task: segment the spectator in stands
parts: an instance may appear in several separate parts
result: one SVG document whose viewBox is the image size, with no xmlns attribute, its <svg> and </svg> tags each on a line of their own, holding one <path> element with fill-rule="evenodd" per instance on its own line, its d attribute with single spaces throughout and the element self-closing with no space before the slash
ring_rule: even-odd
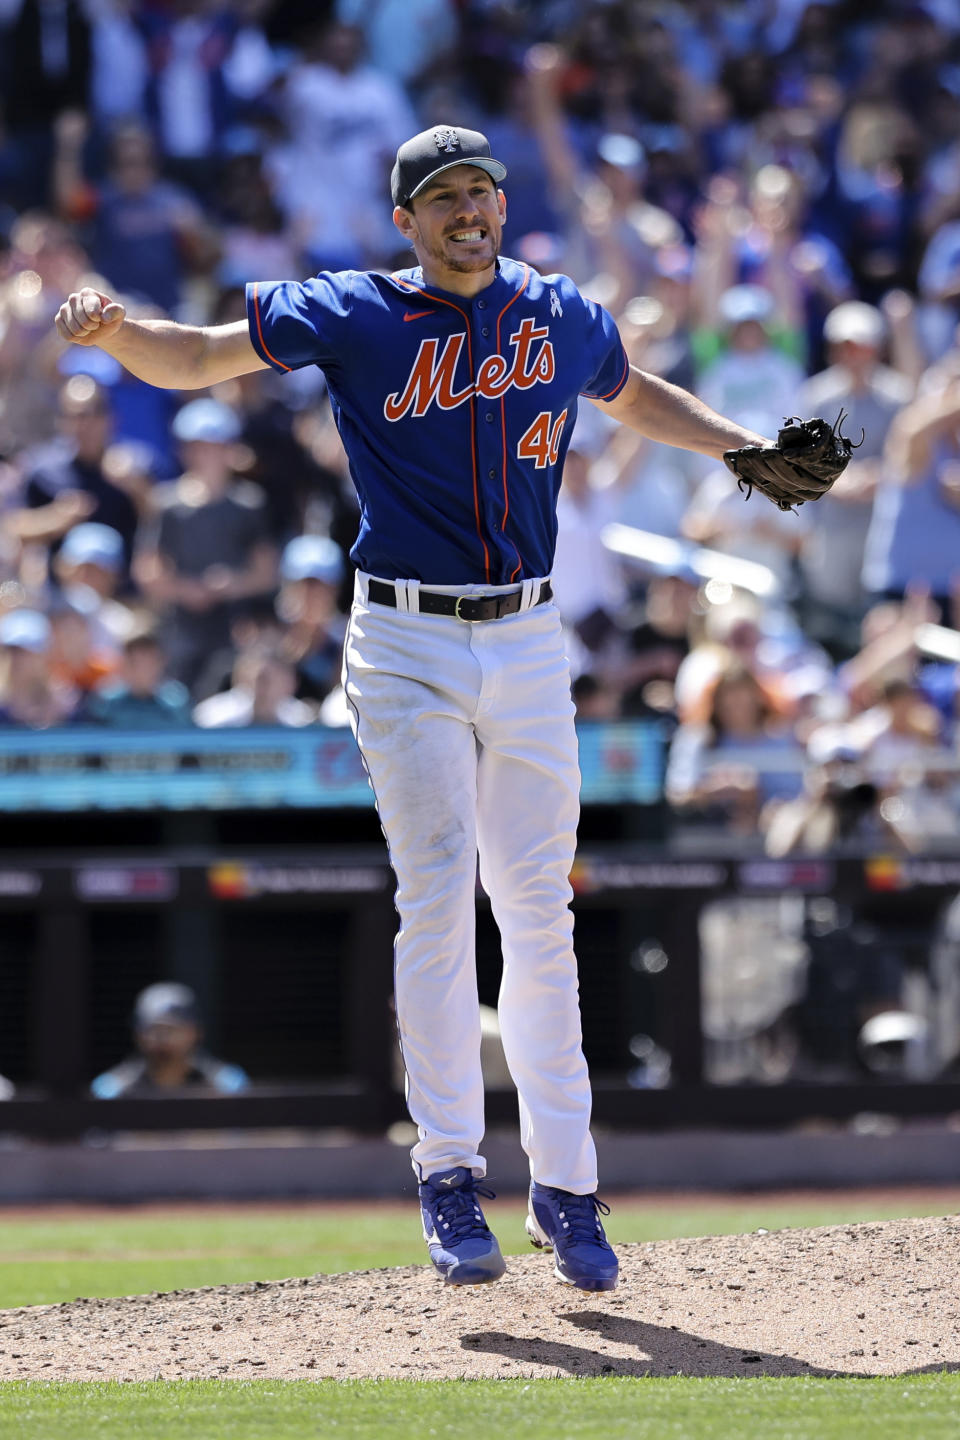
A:
<svg viewBox="0 0 960 1440">
<path fill-rule="evenodd" d="M 660 312 L 648 309 L 647 316 L 631 314 L 629 305 L 625 317 L 627 321 L 638 320 L 644 324 L 645 333 L 644 358 L 642 367 L 683 388 L 693 389 L 695 382 L 695 363 L 692 341 L 692 288 L 693 250 L 684 243 L 660 247 L 654 258 L 650 299 L 660 308 Z"/>
<path fill-rule="evenodd" d="M 617 495 L 617 521 L 660 535 L 678 537 L 684 513 L 702 472 L 698 455 L 646 439 L 637 432 L 618 427 L 594 408 L 588 412 L 592 423 L 612 427 L 611 442 L 601 462 Z M 669 247 L 658 252 L 656 262 L 657 279 L 652 295 L 633 296 L 618 319 L 618 326 L 630 364 L 685 388 L 694 389 L 694 365 L 690 329 L 690 254 L 682 247 Z"/>
<path fill-rule="evenodd" d="M 675 681 L 681 665 L 690 651 L 696 601 L 701 579 L 689 568 L 679 563 L 674 570 L 652 576 L 647 586 L 642 617 L 629 625 L 628 638 L 629 652 L 621 673 L 624 690 L 622 708 L 625 716 L 676 715 Z"/>
<path fill-rule="evenodd" d="M 397 250 L 397 238 L 382 200 L 383 186 L 397 148 L 418 126 L 401 86 L 365 63 L 363 32 L 353 25 L 315 23 L 300 56 L 286 73 L 279 104 L 289 139 L 274 150 L 268 160 L 279 203 L 309 256 L 310 270 L 358 267 L 380 262 Z"/>
<path fill-rule="evenodd" d="M 918 286 L 922 301 L 921 322 L 927 347 L 934 359 L 939 358 L 949 346 L 960 315 L 960 218 L 952 218 L 941 225 L 931 238 L 922 260 L 918 278 Z"/>
<path fill-rule="evenodd" d="M 700 723 L 682 723 L 672 741 L 665 785 L 668 800 L 684 813 L 692 812 L 735 833 L 752 834 L 767 802 L 795 797 L 802 785 L 803 755 L 773 696 L 749 668 L 732 659 L 704 697 L 709 707 Z"/>
<path fill-rule="evenodd" d="M 180 445 L 186 469 L 179 482 L 158 488 L 156 520 L 143 540 L 135 565 L 135 576 L 143 591 L 160 610 L 172 674 L 191 688 L 209 655 L 230 644 L 230 620 L 242 603 L 272 593 L 276 583 L 276 551 L 266 532 L 264 496 L 257 486 L 236 479 L 232 464 L 232 448 L 240 436 L 240 422 L 234 411 L 216 400 L 204 398 L 189 402 L 175 417 L 173 432 Z"/>
<path fill-rule="evenodd" d="M 699 617 L 688 654 L 681 661 L 675 680 L 675 697 L 680 721 L 701 723 L 709 708 L 709 696 L 720 675 L 734 657 L 756 673 L 761 673 L 757 654 L 763 635 L 761 624 L 763 617 L 761 604 L 754 594 L 732 588 L 724 599 L 711 599 L 705 614 Z M 764 674 L 764 680 L 775 685 L 780 672 L 774 675 Z M 703 598 L 715 593 L 707 591 Z"/>
<path fill-rule="evenodd" d="M 373 7 L 364 0 L 338 0 L 336 7 L 337 17 L 342 23 L 362 28 L 369 65 L 378 72 L 389 76 L 413 94 L 423 82 L 426 73 L 433 70 L 445 59 L 451 61 L 457 38 L 456 0 L 379 0 Z M 492 143 L 493 154 L 501 155 L 501 151 Z"/>
<path fill-rule="evenodd" d="M 116 598 L 117 587 L 125 573 L 123 537 L 111 527 L 92 522 L 84 522 L 68 531 L 57 555 L 54 570 L 63 600 L 85 616 L 91 628 L 94 642 L 99 648 L 116 650 L 131 632 L 136 620 L 133 609 Z"/>
<path fill-rule="evenodd" d="M 3 517 L 5 531 L 23 544 L 45 544 L 55 554 L 65 533 L 84 520 L 107 526 L 122 535 L 125 572 L 128 567 L 138 520 L 137 509 L 129 493 L 111 478 L 110 452 L 111 418 L 108 393 L 88 375 L 72 376 L 60 391 L 58 414 L 61 438 L 47 447 L 25 456 L 24 505 Z"/>
<path fill-rule="evenodd" d="M 50 622 L 42 612 L 17 608 L 0 617 L 0 726 L 17 726 L 40 730 L 47 729 L 74 718 L 75 706 L 73 694 L 55 683 L 51 673 L 50 660 L 52 637 Z"/>
<path fill-rule="evenodd" d="M 893 680 L 914 680 L 918 662 L 917 639 L 920 626 L 937 621 L 940 611 L 926 589 L 918 587 L 906 594 L 902 602 L 897 600 L 883 601 L 871 607 L 864 616 L 860 633 L 860 647 L 856 654 L 837 667 L 837 678 L 841 691 L 848 701 L 843 717 L 857 716 L 880 703 L 886 685 Z"/>
<path fill-rule="evenodd" d="M 82 713 L 85 720 L 112 728 L 136 731 L 171 729 L 192 724 L 189 695 L 184 685 L 165 676 L 166 659 L 160 639 L 150 631 L 140 630 L 129 635 L 123 643 L 119 675 L 100 685 L 87 699 Z"/>
<path fill-rule="evenodd" d="M 760 433 L 775 435 L 785 416 L 793 413 L 796 405 L 796 393 L 804 377 L 802 368 L 796 360 L 773 344 L 771 328 L 776 317 L 775 297 L 761 285 L 733 285 L 719 299 L 718 317 L 726 349 L 701 373 L 697 393 L 707 404 L 741 423 L 747 414 L 764 423 Z"/>
<path fill-rule="evenodd" d="M 0 74 L 3 100 L 3 126 L 6 134 L 0 134 L 0 147 L 7 145 L 6 193 L 21 208 L 45 205 L 52 146 L 50 126 L 59 113 L 85 105 L 88 96 L 90 65 L 90 30 L 86 6 L 79 0 L 67 0 L 55 5 L 39 0 L 14 0 L 9 28 L 4 24 L 12 8 L 7 3 L 0 13 Z"/>
<path fill-rule="evenodd" d="M 575 707 L 577 720 L 601 720 L 606 721 L 618 718 L 620 713 L 618 692 L 613 686 L 587 671 L 583 671 L 572 680 L 571 692 Z"/>
<path fill-rule="evenodd" d="M 203 198 L 214 183 L 222 136 L 235 114 L 236 100 L 229 83 L 228 62 L 239 27 L 238 5 L 209 4 L 207 0 L 178 0 L 173 6 L 141 6 L 137 24 L 145 37 L 148 72 L 145 100 L 167 171 Z M 264 86 L 270 79 L 270 59 L 261 74 Z"/>
<path fill-rule="evenodd" d="M 95 1078 L 90 1086 L 93 1097 L 101 1099 L 128 1098 L 156 1098 L 184 1091 L 194 1094 L 233 1095 L 248 1089 L 249 1079 L 240 1067 L 215 1059 L 202 1048 L 203 1028 L 195 993 L 184 984 L 158 983 L 148 987 L 136 997 L 133 1021 L 133 1036 L 137 1053 Z"/>
<path fill-rule="evenodd" d="M 104 0 L 104 2 L 90 7 L 91 38 L 90 109 L 97 134 L 108 133 L 116 123 L 131 119 L 146 120 L 146 89 L 149 67 L 145 38 L 139 23 L 140 0 Z"/>
<path fill-rule="evenodd" d="M 911 240 L 920 209 L 921 195 L 919 187 L 922 138 L 913 117 L 889 95 L 857 98 L 843 116 L 837 143 L 836 178 L 842 217 L 846 232 L 846 251 L 861 298 L 874 304 L 888 289 L 910 284 L 912 267 Z"/>
<path fill-rule="evenodd" d="M 847 301 L 830 312 L 824 326 L 824 338 L 829 348 L 830 367 L 809 379 L 799 391 L 798 413 L 836 418 L 845 413 L 844 432 L 860 443 L 848 467 L 821 505 L 810 507 L 810 526 L 804 538 L 801 559 L 808 602 L 806 624 L 811 633 L 850 653 L 856 642 L 851 643 L 868 601 L 861 583 L 864 551 L 887 433 L 894 417 L 911 398 L 910 379 L 880 362 L 886 327 L 881 311 L 860 301 Z"/>
<path fill-rule="evenodd" d="M 955 380 L 938 394 L 921 396 L 898 414 L 891 427 L 886 448 L 884 474 L 877 491 L 865 548 L 863 579 L 866 589 L 874 594 L 901 597 L 909 589 L 921 585 L 931 593 L 945 619 L 951 614 L 951 592 L 960 580 L 960 380 Z"/>
<path fill-rule="evenodd" d="M 190 271 L 207 271 L 216 263 L 218 248 L 213 232 L 195 199 L 177 186 L 160 178 L 151 134 L 135 122 L 126 122 L 115 130 L 110 143 L 107 180 L 92 186 L 83 175 L 83 152 L 88 128 L 85 116 L 77 111 L 61 115 L 57 128 L 57 148 L 53 174 L 55 201 L 61 216 L 89 229 L 91 257 L 98 272 L 117 290 L 137 300 L 150 302 L 166 313 L 176 313 L 183 299 L 183 286 Z"/>
<path fill-rule="evenodd" d="M 925 138 L 927 142 L 923 171 L 923 206 L 921 224 L 926 235 L 934 235 L 941 224 L 957 217 L 957 198 L 960 193 L 960 91 L 955 70 L 944 66 L 940 71 L 930 94 Z"/>
<path fill-rule="evenodd" d="M 847 735 L 856 742 L 865 771 L 878 785 L 891 786 L 898 782 L 905 767 L 912 768 L 945 759 L 940 747 L 940 720 L 937 710 L 924 699 L 916 684 L 906 678 L 892 678 L 884 684 L 881 702 L 862 714 L 847 726 Z"/>
<path fill-rule="evenodd" d="M 77 706 L 81 708 L 87 696 L 115 673 L 119 665 L 119 649 L 109 637 L 104 639 L 102 631 L 92 625 L 86 607 L 60 594 L 50 608 L 51 640 L 48 656 L 50 674 L 55 685 L 74 696 Z"/>
<path fill-rule="evenodd" d="M 954 329 L 951 345 L 936 362 L 924 370 L 920 376 L 917 388 L 917 396 L 928 396 L 940 393 L 949 387 L 952 382 L 960 379 L 960 323 Z"/>
<path fill-rule="evenodd" d="M 9 249 L 4 252 L 3 204 L 0 198 L 0 455 L 12 460 L 20 450 L 46 442 L 54 433 L 57 409 L 57 394 L 62 382 L 56 369 L 59 347 L 50 348 L 48 333 L 49 315 L 69 292 L 76 289 L 90 269 L 87 258 L 69 227 L 38 211 L 28 212 L 9 221 Z M 0 197 L 4 189 L 0 177 Z"/>
<path fill-rule="evenodd" d="M 306 408 L 321 397 L 324 382 L 318 370 L 309 367 L 281 378 L 268 369 L 239 376 L 219 387 L 217 397 L 234 407 L 241 421 L 241 440 L 245 453 L 244 477 L 258 485 L 264 493 L 271 537 L 281 545 L 306 529 L 331 534 L 348 549 L 357 531 L 357 501 L 349 473 L 336 474 L 314 450 L 306 432 L 321 429 L 316 410 Z M 220 292 L 212 318 L 213 324 L 227 324 L 247 319 L 244 288 L 232 287 Z M 322 400 L 329 450 L 346 472 L 345 454 L 326 400 Z M 292 388 L 286 381 L 299 376 Z M 258 273 L 292 273 L 273 270 Z"/>
<path fill-rule="evenodd" d="M 710 582 L 700 591 L 691 616 L 689 654 L 681 661 L 674 684 L 676 710 L 681 720 L 700 723 L 708 706 L 708 698 L 718 678 L 733 658 L 754 673 L 772 696 L 778 712 L 803 719 L 805 729 L 809 728 L 811 708 L 819 721 L 847 711 L 829 655 L 807 638 L 788 608 L 742 590 L 730 590 L 723 582 Z"/>
<path fill-rule="evenodd" d="M 173 478 L 178 472 L 170 427 L 178 406 L 176 393 L 151 386 L 135 377 L 103 349 L 92 347 L 73 347 L 58 358 L 57 370 L 65 380 L 75 375 L 88 375 L 104 388 L 108 395 L 112 417 L 111 473 L 123 478 L 138 508 L 145 508 L 154 481 Z"/>
<path fill-rule="evenodd" d="M 563 234 L 564 223 L 561 207 L 553 202 L 551 177 L 544 163 L 544 151 L 531 114 L 531 79 L 511 56 L 501 68 L 484 76 L 483 119 L 475 118 L 490 141 L 492 152 L 501 158 L 511 177 L 512 203 L 504 226 L 503 245 L 505 253 L 533 264 L 543 273 L 568 269 Z M 459 99 L 445 97 L 441 83 L 434 113 L 453 114 L 459 106 Z M 555 253 L 552 263 L 543 264 L 551 250 Z M 565 117 L 561 123 L 569 127 L 569 120 Z M 464 121 L 472 126 L 474 119 Z"/>
<path fill-rule="evenodd" d="M 731 217 L 734 233 L 731 237 L 735 270 L 732 279 L 762 285 L 774 296 L 780 343 L 797 358 L 819 358 L 822 325 L 827 312 L 852 295 L 851 273 L 840 249 L 829 237 L 813 228 L 805 217 L 807 198 L 801 169 L 766 163 L 758 168 L 750 184 L 748 222 L 745 228 L 736 212 Z M 807 170 L 808 182 L 815 179 Z M 770 134 L 770 122 L 763 128 Z"/>
<path fill-rule="evenodd" d="M 297 273 L 302 267 L 295 239 L 287 230 L 263 163 L 264 141 L 260 133 L 251 126 L 236 126 L 226 133 L 217 189 L 217 204 L 221 226 L 222 250 L 218 272 L 220 283 L 226 287 L 240 287 L 262 275 Z M 225 317 L 220 316 L 217 323 L 226 323 Z"/>
<path fill-rule="evenodd" d="M 233 670 L 233 683 L 231 689 L 210 696 L 195 707 L 192 719 L 202 728 L 231 728 L 257 725 L 302 727 L 315 721 L 316 713 L 313 707 L 295 697 L 297 674 L 294 666 L 281 649 L 258 645 L 238 653 Z"/>
<path fill-rule="evenodd" d="M 881 808 L 883 793 L 861 766 L 859 753 L 840 736 L 811 746 L 802 793 L 786 801 L 772 813 L 765 835 L 765 851 L 774 858 L 793 853 L 822 854 L 841 848 L 845 843 L 893 845 L 897 851 L 906 847 L 896 825 Z"/>
<path fill-rule="evenodd" d="M 565 220 L 569 268 L 585 280 L 592 274 L 602 276 L 603 302 L 617 312 L 629 298 L 646 289 L 653 279 L 655 254 L 663 247 L 684 243 L 684 230 L 672 215 L 646 198 L 644 188 L 648 162 L 642 143 L 631 131 L 632 121 L 624 117 L 621 126 L 611 123 L 596 143 L 594 165 L 585 167 L 579 155 L 560 98 L 565 74 L 577 68 L 556 46 L 538 43 L 526 55 L 531 124 L 538 139 L 555 209 Z"/>
<path fill-rule="evenodd" d="M 337 597 L 345 569 L 342 551 L 328 536 L 304 535 L 291 540 L 283 551 L 280 564 L 281 589 L 276 603 L 277 613 L 286 626 L 282 644 L 283 653 L 296 667 L 296 696 L 303 701 L 320 702 L 339 684 L 345 628 L 344 618 L 337 608 Z"/>
</svg>

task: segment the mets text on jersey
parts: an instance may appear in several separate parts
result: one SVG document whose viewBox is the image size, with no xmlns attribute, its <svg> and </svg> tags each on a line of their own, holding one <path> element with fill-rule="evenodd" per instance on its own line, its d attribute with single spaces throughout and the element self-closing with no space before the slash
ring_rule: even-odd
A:
<svg viewBox="0 0 960 1440">
<path fill-rule="evenodd" d="M 443 410 L 454 409 L 475 395 L 497 400 L 512 388 L 526 390 L 538 383 L 550 383 L 557 373 L 554 349 L 548 338 L 549 326 L 537 326 L 533 317 L 526 317 L 508 340 L 513 352 L 512 362 L 499 353 L 487 357 L 480 366 L 475 381 L 455 391 L 457 368 L 465 337 L 464 332 L 451 335 L 439 350 L 440 342 L 436 337 L 427 338 L 421 344 L 403 389 L 388 395 L 384 403 L 384 415 L 389 422 L 400 421 L 409 411 L 414 418 L 424 417 L 433 403 Z M 534 345 L 541 342 L 534 355 Z"/>
</svg>

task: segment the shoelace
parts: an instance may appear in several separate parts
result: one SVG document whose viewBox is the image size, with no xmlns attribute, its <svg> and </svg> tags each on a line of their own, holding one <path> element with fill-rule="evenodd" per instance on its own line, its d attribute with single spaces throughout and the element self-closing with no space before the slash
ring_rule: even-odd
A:
<svg viewBox="0 0 960 1440">
<path fill-rule="evenodd" d="M 595 1195 L 571 1195 L 564 1197 L 559 1213 L 567 1239 L 579 1244 L 590 1243 L 606 1246 L 607 1242 L 599 1215 L 609 1216 L 610 1207 Z"/>
<path fill-rule="evenodd" d="M 478 1184 L 468 1185 L 440 1193 L 436 1201 L 436 1213 L 443 1227 L 445 1239 L 483 1238 L 489 1231 L 479 1206 L 476 1202 L 478 1195 L 491 1200 L 496 1198 L 495 1192 Z"/>
</svg>

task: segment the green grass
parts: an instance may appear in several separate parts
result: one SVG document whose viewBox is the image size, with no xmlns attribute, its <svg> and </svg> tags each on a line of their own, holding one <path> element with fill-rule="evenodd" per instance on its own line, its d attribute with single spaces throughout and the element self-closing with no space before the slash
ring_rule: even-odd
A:
<svg viewBox="0 0 960 1440">
<path fill-rule="evenodd" d="M 243 1210 L 164 1212 L 121 1210 L 113 1214 L 100 1210 L 75 1218 L 46 1217 L 5 1219 L 0 1210 L 0 1308 L 61 1301 L 83 1296 L 116 1296 L 235 1282 L 423 1262 L 424 1251 L 415 1220 L 416 1206 L 402 1210 L 358 1206 L 351 1210 Z"/>
<path fill-rule="evenodd" d="M 406 1204 L 266 1209 L 234 1207 L 208 1210 L 99 1209 L 65 1218 L 55 1213 L 28 1218 L 0 1213 L 0 1308 L 70 1300 L 80 1296 L 115 1296 L 297 1275 L 425 1263 L 416 1205 L 412 1195 Z M 960 1207 L 960 1195 L 946 1193 L 922 1206 L 907 1198 L 871 1201 L 868 1191 L 861 1197 L 813 1202 L 758 1197 L 748 1200 L 672 1199 L 661 1206 L 614 1201 L 607 1228 L 613 1243 L 828 1224 L 918 1214 L 955 1213 Z M 503 1198 L 486 1209 L 506 1253 L 530 1253 L 523 1229 L 524 1205 L 519 1198 Z"/>
<path fill-rule="evenodd" d="M 960 1376 L 935 1375 L 905 1379 L 644 1379 L 435 1382 L 150 1382 L 135 1384 L 0 1384 L 0 1434 L 23 1440 L 110 1440 L 121 1435 L 143 1440 L 305 1440 L 343 1436 L 353 1440 L 407 1440 L 498 1433 L 507 1440 L 692 1440 L 954 1440 L 960 1428 Z"/>
</svg>

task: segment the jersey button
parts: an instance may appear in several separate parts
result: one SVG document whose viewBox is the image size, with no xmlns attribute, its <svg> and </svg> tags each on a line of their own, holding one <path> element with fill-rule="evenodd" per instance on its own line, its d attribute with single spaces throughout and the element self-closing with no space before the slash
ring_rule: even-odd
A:
<svg viewBox="0 0 960 1440">
<path fill-rule="evenodd" d="M 484 418 L 487 423 L 493 423 L 494 419 L 494 414 L 491 412 L 486 412 Z"/>
<path fill-rule="evenodd" d="M 497 470 L 494 468 L 490 468 L 488 471 L 488 478 L 495 479 L 497 475 Z"/>
<path fill-rule="evenodd" d="M 487 305 L 486 301 L 482 299 L 477 300 L 477 305 L 479 309 L 485 309 Z"/>
<path fill-rule="evenodd" d="M 483 326 L 481 332 L 483 337 L 489 337 L 490 333 L 490 326 Z"/>
</svg>

